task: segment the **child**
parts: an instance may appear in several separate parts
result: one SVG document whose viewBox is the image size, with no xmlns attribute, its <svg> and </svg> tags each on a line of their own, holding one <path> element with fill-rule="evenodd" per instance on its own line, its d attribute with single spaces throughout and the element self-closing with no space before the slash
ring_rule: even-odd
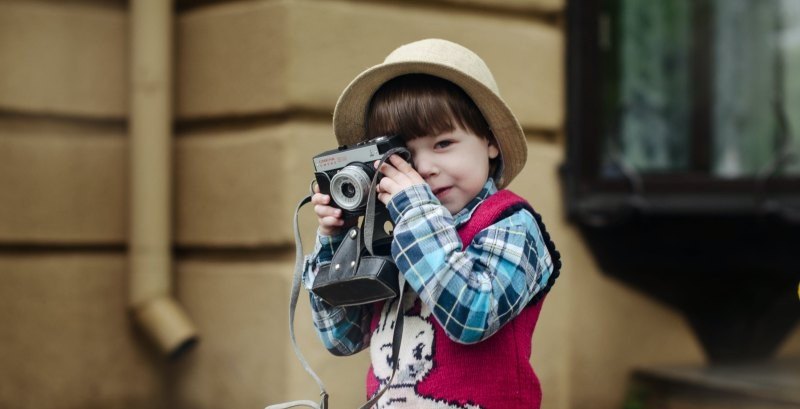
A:
<svg viewBox="0 0 800 409">
<path fill-rule="evenodd" d="M 392 335 L 396 302 L 403 302 L 404 319 L 398 371 L 386 393 L 377 401 L 377 408 L 539 408 L 542 390 L 529 362 L 532 335 L 543 300 L 558 275 L 560 259 L 539 217 L 522 198 L 502 189 L 519 173 L 526 160 L 526 141 L 519 123 L 499 96 L 493 77 L 482 60 L 470 50 L 446 40 L 427 39 L 402 46 L 390 54 L 384 62 L 363 72 L 342 92 L 334 113 L 334 130 L 339 143 L 348 145 L 383 135 L 402 135 L 412 156 L 410 164 L 394 154 L 380 169 L 384 176 L 377 188 L 377 198 L 386 205 L 394 225 L 392 257 L 409 285 L 403 300 L 347 307 L 333 307 L 311 293 L 314 326 L 327 349 L 337 355 L 351 355 L 369 346 L 372 364 L 367 376 L 368 398 L 386 384 L 391 373 Z M 329 263 L 347 227 L 339 209 L 330 206 L 330 197 L 317 192 L 312 198 L 319 224 L 315 251 L 307 259 L 303 282 L 309 289 L 320 266 Z"/>
</svg>

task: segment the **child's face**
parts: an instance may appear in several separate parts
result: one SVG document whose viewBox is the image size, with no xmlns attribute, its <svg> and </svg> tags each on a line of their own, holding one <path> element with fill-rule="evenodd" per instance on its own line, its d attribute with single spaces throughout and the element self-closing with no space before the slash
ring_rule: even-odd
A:
<svg viewBox="0 0 800 409">
<path fill-rule="evenodd" d="M 486 140 L 469 131 L 457 127 L 454 131 L 445 133 L 435 136 L 425 136 L 409 140 L 405 143 L 411 152 L 414 166 L 442 204 L 454 215 L 465 207 L 482 189 L 489 175 L 490 164 L 489 160 L 497 157 L 499 153 L 498 148 Z"/>
</svg>

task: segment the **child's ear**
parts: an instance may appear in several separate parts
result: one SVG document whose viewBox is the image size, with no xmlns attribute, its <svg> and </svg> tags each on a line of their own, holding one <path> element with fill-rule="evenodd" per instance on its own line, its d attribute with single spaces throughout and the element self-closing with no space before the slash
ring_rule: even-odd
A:
<svg viewBox="0 0 800 409">
<path fill-rule="evenodd" d="M 489 159 L 494 159 L 498 157 L 499 155 L 499 150 L 494 142 L 489 142 L 488 151 L 488 155 Z"/>
</svg>

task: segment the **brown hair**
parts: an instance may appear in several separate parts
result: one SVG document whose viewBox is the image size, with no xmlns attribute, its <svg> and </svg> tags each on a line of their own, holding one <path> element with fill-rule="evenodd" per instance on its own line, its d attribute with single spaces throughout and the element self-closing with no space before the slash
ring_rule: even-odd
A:
<svg viewBox="0 0 800 409">
<path fill-rule="evenodd" d="M 461 88 L 446 80 L 434 76 L 422 74 L 407 74 L 388 81 L 374 94 L 367 110 L 365 135 L 367 140 L 384 135 L 400 135 L 407 140 L 425 136 L 433 136 L 452 131 L 458 126 L 494 143 L 494 138 L 484 117 L 473 101 Z"/>
</svg>

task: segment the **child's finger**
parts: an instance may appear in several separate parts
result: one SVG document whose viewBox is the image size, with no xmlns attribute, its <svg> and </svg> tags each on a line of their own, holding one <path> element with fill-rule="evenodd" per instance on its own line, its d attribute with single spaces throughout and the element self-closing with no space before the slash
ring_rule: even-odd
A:
<svg viewBox="0 0 800 409">
<path fill-rule="evenodd" d="M 344 219 L 328 216 L 326 217 L 322 217 L 318 219 L 321 226 L 328 227 L 328 228 L 333 227 L 338 227 L 343 225 L 344 223 Z"/>
<path fill-rule="evenodd" d="M 391 199 L 392 195 L 388 193 L 378 193 L 377 197 L 379 201 L 381 201 L 384 205 L 388 205 L 388 204 Z"/>
<path fill-rule="evenodd" d="M 422 183 L 422 177 L 417 177 L 416 179 L 412 179 L 411 176 L 417 173 L 412 169 L 410 170 L 414 173 L 404 173 L 388 163 L 384 163 L 381 168 L 381 170 L 386 178 L 391 179 L 398 184 L 404 186 L 420 183 Z"/>
<path fill-rule="evenodd" d="M 330 206 L 320 205 L 315 205 L 314 210 L 316 214 L 319 218 L 328 217 L 332 217 L 341 218 L 341 209 L 335 208 Z"/>
<path fill-rule="evenodd" d="M 316 205 L 326 205 L 330 203 L 330 196 L 319 193 L 315 193 L 312 197 L 311 202 Z"/>
<path fill-rule="evenodd" d="M 402 189 L 401 185 L 396 181 L 389 177 L 385 177 L 381 179 L 378 185 L 378 189 L 379 193 L 393 195 Z"/>
<path fill-rule="evenodd" d="M 401 172 L 406 173 L 410 171 L 414 171 L 414 170 L 410 163 L 405 160 L 398 155 L 395 154 L 390 157 L 390 160 L 394 167 Z"/>
<path fill-rule="evenodd" d="M 406 161 L 397 155 L 393 155 L 390 159 L 391 159 L 392 163 L 397 170 L 411 181 L 413 184 L 424 183 L 424 180 L 408 161 Z"/>
<path fill-rule="evenodd" d="M 385 162 L 380 166 L 379 170 L 385 177 L 394 178 L 401 174 L 400 173 L 397 169 L 388 162 Z M 375 166 L 380 162 L 376 161 Z"/>
</svg>

